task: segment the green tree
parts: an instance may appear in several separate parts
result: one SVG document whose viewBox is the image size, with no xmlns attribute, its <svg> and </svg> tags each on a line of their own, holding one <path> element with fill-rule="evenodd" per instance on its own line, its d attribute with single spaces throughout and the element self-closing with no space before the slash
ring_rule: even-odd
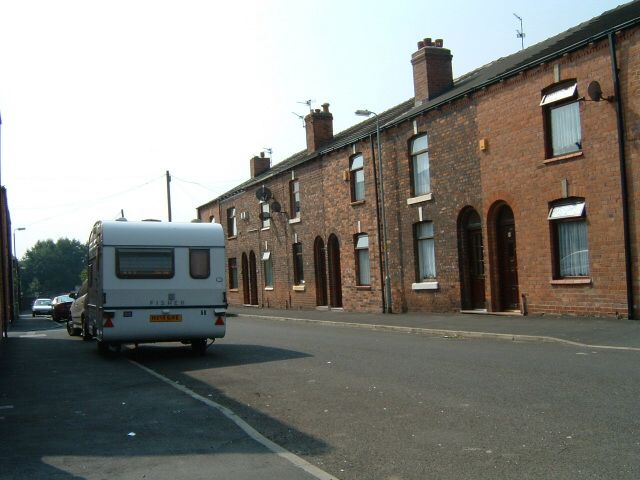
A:
<svg viewBox="0 0 640 480">
<path fill-rule="evenodd" d="M 21 284 L 27 287 L 22 289 L 25 296 L 35 298 L 39 296 L 52 297 L 64 293 L 68 293 L 81 283 L 81 273 L 85 267 L 87 251 L 87 246 L 76 240 L 70 240 L 66 238 L 62 238 L 55 242 L 50 239 L 38 242 L 26 252 L 20 263 L 21 271 Z"/>
</svg>

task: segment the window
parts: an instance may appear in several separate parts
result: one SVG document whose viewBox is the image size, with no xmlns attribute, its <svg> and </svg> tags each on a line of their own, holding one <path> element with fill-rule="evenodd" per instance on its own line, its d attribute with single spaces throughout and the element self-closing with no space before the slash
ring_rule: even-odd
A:
<svg viewBox="0 0 640 480">
<path fill-rule="evenodd" d="M 356 267 L 357 285 L 370 285 L 370 270 L 369 247 L 368 234 L 360 234 L 355 237 Z"/>
<path fill-rule="evenodd" d="M 227 237 L 233 237 L 237 236 L 237 230 L 236 211 L 235 206 L 227 209 Z"/>
<path fill-rule="evenodd" d="M 230 289 L 238 289 L 238 280 L 237 259 L 235 258 L 229 258 L 228 261 L 229 288 Z"/>
<path fill-rule="evenodd" d="M 116 248 L 116 274 L 118 278 L 137 279 L 165 279 L 174 277 L 174 253 L 173 249 L 167 248 Z"/>
<path fill-rule="evenodd" d="M 585 215 L 585 203 L 583 199 L 576 199 L 569 201 L 559 202 L 550 208 L 548 219 L 551 223 L 552 234 L 554 246 L 554 278 L 577 277 L 584 277 L 589 276 L 589 254 L 587 238 L 587 225 Z"/>
<path fill-rule="evenodd" d="M 266 288 L 273 288 L 273 265 L 271 257 L 271 252 L 266 251 L 262 253 L 262 258 L 264 269 L 263 267 L 264 273 L 264 282 Z"/>
<path fill-rule="evenodd" d="M 210 253 L 209 249 L 189 249 L 189 256 L 190 274 L 193 279 L 205 279 L 210 277 Z"/>
<path fill-rule="evenodd" d="M 415 225 L 415 235 L 417 267 L 417 281 L 420 282 L 436 279 L 434 238 L 433 222 L 420 222 Z"/>
<path fill-rule="evenodd" d="M 262 227 L 263 229 L 268 228 L 270 228 L 270 207 L 269 203 L 265 202 L 261 202 L 260 206 L 261 212 L 260 219 L 261 217 Z"/>
<path fill-rule="evenodd" d="M 305 281 L 304 280 L 303 264 L 302 243 L 294 243 L 293 246 L 293 256 L 294 278 L 294 285 L 304 285 Z"/>
<path fill-rule="evenodd" d="M 543 109 L 546 128 L 546 145 L 547 157 L 552 157 L 579 151 L 582 149 L 580 114 L 579 102 L 577 96 L 577 84 L 574 80 L 551 88 L 544 92 L 540 105 Z"/>
<path fill-rule="evenodd" d="M 412 178 L 412 194 L 414 197 L 426 194 L 431 192 L 430 181 L 429 161 L 428 142 L 427 134 L 424 134 L 412 140 L 411 145 L 411 156 L 412 162 L 411 166 Z"/>
<path fill-rule="evenodd" d="M 300 218 L 300 186 L 298 180 L 293 180 L 295 181 L 290 182 L 290 209 L 291 213 L 290 218 L 292 219 L 296 218 Z"/>
<path fill-rule="evenodd" d="M 364 200 L 365 192 L 364 178 L 363 159 L 362 154 L 358 154 L 351 159 L 350 172 L 351 194 L 351 201 L 354 202 Z"/>
</svg>

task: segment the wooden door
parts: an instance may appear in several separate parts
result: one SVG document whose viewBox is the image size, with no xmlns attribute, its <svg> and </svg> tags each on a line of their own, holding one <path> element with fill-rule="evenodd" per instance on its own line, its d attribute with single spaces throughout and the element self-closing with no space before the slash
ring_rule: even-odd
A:
<svg viewBox="0 0 640 480">
<path fill-rule="evenodd" d="M 316 306 L 328 306 L 327 278 L 326 259 L 324 243 L 321 237 L 317 237 L 314 243 L 314 262 L 316 286 Z"/>
<path fill-rule="evenodd" d="M 474 228 L 468 230 L 467 240 L 468 239 L 467 251 L 468 253 L 468 263 L 467 265 L 469 277 L 469 287 L 472 309 L 483 309 L 486 307 L 485 292 L 484 255 L 482 233 L 481 228 Z"/>
<path fill-rule="evenodd" d="M 329 237 L 328 244 L 329 282 L 330 306 L 334 308 L 342 308 L 342 296 L 341 275 L 340 256 L 339 243 L 337 237 L 333 234 Z"/>
<path fill-rule="evenodd" d="M 515 310 L 519 309 L 519 293 L 517 264 L 516 235 L 515 224 L 512 211 L 507 205 L 502 208 L 498 218 L 497 233 L 497 239 L 499 270 L 498 274 L 500 285 L 500 310 Z"/>
</svg>

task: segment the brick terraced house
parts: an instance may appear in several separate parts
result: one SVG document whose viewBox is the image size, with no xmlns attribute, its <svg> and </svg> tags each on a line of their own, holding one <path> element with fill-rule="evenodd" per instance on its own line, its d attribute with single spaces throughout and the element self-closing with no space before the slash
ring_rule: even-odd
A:
<svg viewBox="0 0 640 480">
<path fill-rule="evenodd" d="M 350 311 L 435 312 L 459 311 L 568 314 L 636 317 L 640 292 L 638 239 L 640 219 L 635 213 L 640 205 L 640 1 L 632 1 L 554 37 L 453 80 L 451 53 L 440 40 L 423 39 L 412 57 L 415 97 L 336 135 L 328 103 L 305 117 L 307 149 L 273 166 L 263 155 L 250 159 L 251 179 L 197 209 L 199 220 L 221 222 L 227 235 L 228 299 L 230 304 L 285 308 L 343 308 Z M 389 295 L 385 295 L 384 236 L 387 240 Z"/>
</svg>

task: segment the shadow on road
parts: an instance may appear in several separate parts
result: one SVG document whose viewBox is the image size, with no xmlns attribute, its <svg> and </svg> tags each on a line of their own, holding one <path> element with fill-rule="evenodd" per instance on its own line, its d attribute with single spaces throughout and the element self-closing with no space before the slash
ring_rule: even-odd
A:
<svg viewBox="0 0 640 480">
<path fill-rule="evenodd" d="M 3 467 L 2 478 L 32 478 L 65 479 L 93 477 L 109 478 L 174 478 L 179 468 L 182 475 L 192 469 L 200 474 L 207 471 L 214 456 L 216 465 L 244 461 L 248 458 L 269 453 L 263 446 L 251 440 L 233 423 L 216 410 L 169 386 L 131 364 L 128 360 L 137 361 L 151 367 L 164 364 L 183 372 L 206 369 L 218 369 L 236 365 L 280 361 L 308 357 L 306 353 L 254 345 L 217 345 L 203 357 L 195 357 L 189 347 L 152 345 L 126 351 L 115 357 L 99 356 L 95 343 L 68 337 L 66 332 L 45 319 L 31 319 L 14 324 L 9 338 L 0 342 L 0 435 L 5 446 L 0 452 L 0 463 Z M 330 449 L 327 444 L 228 397 L 214 385 L 206 384 L 181 374 L 177 380 L 203 396 L 226 406 L 253 424 L 267 425 L 269 430 L 290 432 L 315 453 L 323 453 Z M 117 472 L 128 472 L 124 477 Z"/>
</svg>

